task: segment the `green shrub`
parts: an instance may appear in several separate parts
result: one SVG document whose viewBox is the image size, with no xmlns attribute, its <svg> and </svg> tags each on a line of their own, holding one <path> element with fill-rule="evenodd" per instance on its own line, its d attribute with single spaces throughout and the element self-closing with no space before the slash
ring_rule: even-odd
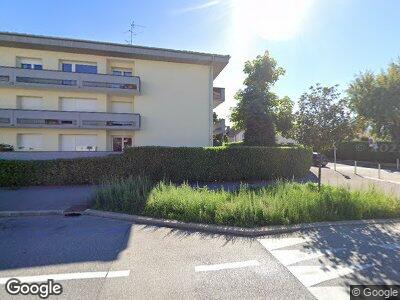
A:
<svg viewBox="0 0 400 300">
<path fill-rule="evenodd" d="M 301 147 L 224 147 L 196 148 L 182 147 L 178 148 L 170 147 L 141 147 L 131 148 L 121 155 L 113 155 L 107 157 L 51 160 L 47 161 L 14 161 L 0 160 L 0 186 L 54 185 L 89 184 L 100 183 L 106 178 L 125 178 L 131 176 L 144 175 L 153 180 L 167 179 L 175 182 L 190 181 L 230 181 L 253 180 L 300 177 L 305 175 L 310 168 L 312 156 L 310 149 Z"/>
<path fill-rule="evenodd" d="M 142 212 L 146 203 L 149 194 L 154 184 L 146 177 L 136 176 L 138 177 L 130 177 L 127 179 L 118 179 L 116 178 L 103 182 L 99 189 L 97 190 L 92 199 L 94 207 L 99 209 L 110 210 L 120 212 L 124 212 L 132 214 L 138 214 Z"/>
<path fill-rule="evenodd" d="M 368 146 L 368 142 L 364 141 L 354 141 L 350 142 L 342 143 L 337 146 L 337 159 L 346 160 L 368 161 L 375 162 L 383 162 L 392 163 L 396 162 L 396 158 L 400 158 L 400 145 L 398 144 L 386 142 L 378 142 L 378 148 L 379 149 L 375 150 Z M 330 157 L 333 157 L 333 149 L 326 154 Z"/>
<path fill-rule="evenodd" d="M 170 183 L 160 182 L 152 186 L 148 180 L 142 178 L 136 179 L 132 178 L 126 181 L 119 181 L 98 191 L 94 198 L 94 207 L 97 209 L 138 214 L 158 218 L 170 219 L 188 222 L 209 223 L 224 225 L 243 226 L 260 226 L 276 224 L 293 224 L 306 222 L 330 221 L 356 219 L 387 218 L 400 217 L 400 199 L 386 195 L 374 189 L 367 191 L 352 191 L 339 187 L 323 186 L 320 193 L 316 185 L 281 182 L 271 186 L 260 188 L 250 188 L 243 185 L 238 191 L 230 192 L 222 190 L 210 190 L 206 188 L 195 188 L 185 184 L 177 186 Z"/>
</svg>

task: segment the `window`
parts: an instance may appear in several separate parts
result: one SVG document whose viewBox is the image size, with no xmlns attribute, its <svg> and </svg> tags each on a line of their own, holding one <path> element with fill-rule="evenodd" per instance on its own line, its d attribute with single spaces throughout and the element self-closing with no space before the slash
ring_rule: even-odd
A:
<svg viewBox="0 0 400 300">
<path fill-rule="evenodd" d="M 112 75 L 121 76 L 129 76 L 129 77 L 133 76 L 132 70 L 131 69 L 117 68 L 112 68 Z"/>
<path fill-rule="evenodd" d="M 133 111 L 133 107 L 132 102 L 113 101 L 112 100 L 111 107 L 111 111 L 114 113 L 132 113 Z"/>
<path fill-rule="evenodd" d="M 99 108 L 97 99 L 90 99 L 70 98 L 60 98 L 60 107 L 62 111 L 78 111 L 91 112 L 95 112 L 99 111 Z"/>
<path fill-rule="evenodd" d="M 72 72 L 72 64 L 67 63 L 63 63 L 62 66 L 62 71 L 67 72 Z"/>
<path fill-rule="evenodd" d="M 88 65 L 80 64 L 76 64 L 75 67 L 75 72 L 80 73 L 84 73 L 97 74 L 97 66 Z"/>
<path fill-rule="evenodd" d="M 21 109 L 34 110 L 39 110 L 43 109 L 42 107 L 43 103 L 43 99 L 41 97 L 21 96 L 17 96 L 17 101 L 18 105 Z"/>
<path fill-rule="evenodd" d="M 66 135 L 62 134 L 61 136 L 60 134 L 60 150 L 63 151 L 95 151 L 97 148 L 97 136 L 95 135 Z"/>
<path fill-rule="evenodd" d="M 97 74 L 97 65 L 94 63 L 73 62 L 67 62 L 63 61 L 65 62 L 61 62 L 61 70 L 65 72 L 88 73 L 91 74 Z"/>
<path fill-rule="evenodd" d="M 41 59 L 29 58 L 18 58 L 18 63 L 19 67 L 23 69 L 27 69 L 42 70 L 43 68 Z"/>
<path fill-rule="evenodd" d="M 18 134 L 17 137 L 17 142 L 18 148 L 19 150 L 28 151 L 42 150 L 43 146 L 43 135 L 39 134 Z"/>
</svg>

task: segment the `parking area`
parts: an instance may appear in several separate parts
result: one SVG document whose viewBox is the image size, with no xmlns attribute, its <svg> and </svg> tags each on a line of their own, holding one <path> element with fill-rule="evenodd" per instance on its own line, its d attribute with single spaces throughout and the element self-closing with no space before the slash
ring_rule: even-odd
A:
<svg viewBox="0 0 400 300">
<path fill-rule="evenodd" d="M 347 164 L 337 164 L 335 172 L 333 163 L 329 163 L 326 168 L 322 168 L 322 183 L 338 186 L 345 186 L 352 190 L 366 190 L 373 187 L 389 194 L 400 196 L 400 171 L 389 169 L 381 169 L 381 179 L 378 178 L 378 172 L 377 168 L 369 167 L 357 167 L 357 174 L 354 174 L 354 166 Z M 318 173 L 318 168 L 312 166 L 310 176 L 305 180 L 310 180 L 316 182 Z"/>
</svg>

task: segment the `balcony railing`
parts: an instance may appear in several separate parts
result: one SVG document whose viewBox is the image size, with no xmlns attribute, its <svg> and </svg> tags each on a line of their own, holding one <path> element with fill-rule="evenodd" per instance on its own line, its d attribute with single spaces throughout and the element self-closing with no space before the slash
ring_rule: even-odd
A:
<svg viewBox="0 0 400 300">
<path fill-rule="evenodd" d="M 82 73 L 66 72 L 55 70 L 43 70 L 25 69 L 0 66 L 0 86 L 14 86 L 24 88 L 56 89 L 75 90 L 89 92 L 95 92 L 125 95 L 134 95 L 140 93 L 140 78 L 137 76 L 120 76 L 105 74 L 94 74 Z"/>
<path fill-rule="evenodd" d="M 219 105 L 225 101 L 225 88 L 215 87 L 213 87 L 213 108 L 215 108 Z"/>
<path fill-rule="evenodd" d="M 13 109 L 0 109 L 0 127 L 38 128 L 69 128 L 95 129 L 140 130 L 140 115 L 131 113 L 80 112 L 68 111 L 31 110 Z"/>
</svg>

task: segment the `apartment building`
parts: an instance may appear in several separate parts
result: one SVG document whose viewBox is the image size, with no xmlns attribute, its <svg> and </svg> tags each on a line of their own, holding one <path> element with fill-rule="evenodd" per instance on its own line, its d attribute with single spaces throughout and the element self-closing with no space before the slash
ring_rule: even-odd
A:
<svg viewBox="0 0 400 300">
<path fill-rule="evenodd" d="M 212 112 L 215 107 L 224 101 L 225 93 L 223 88 L 213 87 L 213 81 L 229 62 L 229 56 L 91 41 L 12 33 L 0 32 L 0 143 L 10 144 L 18 151 L 122 151 L 125 147 L 153 145 L 168 146 L 212 146 L 213 127 Z"/>
</svg>

